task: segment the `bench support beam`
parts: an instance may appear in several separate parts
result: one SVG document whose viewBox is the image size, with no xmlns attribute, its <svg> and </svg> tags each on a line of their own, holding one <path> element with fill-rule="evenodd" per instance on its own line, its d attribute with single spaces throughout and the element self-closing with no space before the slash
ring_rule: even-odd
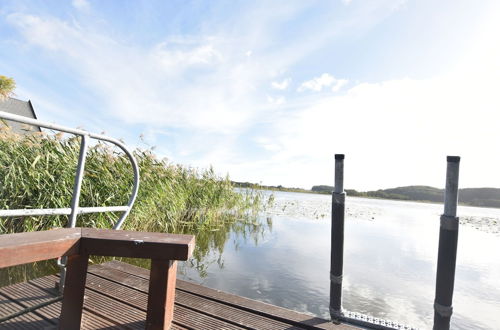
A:
<svg viewBox="0 0 500 330">
<path fill-rule="evenodd" d="M 169 260 L 153 259 L 151 263 L 150 279 L 149 283 L 148 302 L 146 324 L 146 329 L 150 330 L 169 329 L 173 318 L 175 294 L 177 263 L 175 260 Z"/>
<path fill-rule="evenodd" d="M 67 269 L 65 281 L 61 315 L 59 321 L 59 329 L 66 329 L 71 330 L 80 328 L 84 298 L 85 287 L 88 264 L 88 255 L 72 255 L 68 257 L 67 265 Z"/>
</svg>

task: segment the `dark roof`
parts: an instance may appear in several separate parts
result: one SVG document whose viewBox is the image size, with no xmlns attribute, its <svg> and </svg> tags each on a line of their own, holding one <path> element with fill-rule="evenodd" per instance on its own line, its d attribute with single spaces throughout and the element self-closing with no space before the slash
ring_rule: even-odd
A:
<svg viewBox="0 0 500 330">
<path fill-rule="evenodd" d="M 0 101 L 0 111 L 2 111 L 34 119 L 38 119 L 37 118 L 32 105 L 30 101 L 23 101 L 13 98 L 8 97 L 6 100 Z M 11 128 L 15 133 L 21 134 L 25 134 L 29 132 L 41 132 L 40 127 L 33 126 L 29 126 L 25 124 L 4 120 Z"/>
</svg>

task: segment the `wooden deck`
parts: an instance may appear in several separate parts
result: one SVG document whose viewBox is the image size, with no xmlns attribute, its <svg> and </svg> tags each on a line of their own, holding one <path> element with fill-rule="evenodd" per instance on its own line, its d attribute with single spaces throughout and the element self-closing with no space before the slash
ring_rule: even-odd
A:
<svg viewBox="0 0 500 330">
<path fill-rule="evenodd" d="M 335 330 L 356 328 L 346 325 L 335 325 L 329 321 L 264 303 L 215 290 L 177 279 L 175 302 L 173 329 L 273 329 L 330 329 Z M 87 276 L 82 325 L 82 329 L 144 329 L 145 324 L 149 275 L 148 270 L 116 261 L 112 261 L 101 265 L 94 265 L 89 267 Z M 54 285 L 58 278 L 54 274 L 26 282 L 0 288 L 0 318 L 33 307 L 46 303 L 46 305 L 0 323 L 0 329 L 56 329 L 61 308 L 61 301 L 52 301 L 57 297 Z"/>
</svg>

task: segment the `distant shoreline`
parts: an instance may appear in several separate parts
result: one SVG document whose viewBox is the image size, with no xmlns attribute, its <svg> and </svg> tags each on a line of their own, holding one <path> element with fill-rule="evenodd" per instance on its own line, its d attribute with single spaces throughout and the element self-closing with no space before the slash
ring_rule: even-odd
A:
<svg viewBox="0 0 500 330">
<path fill-rule="evenodd" d="M 351 189 L 345 189 L 347 196 L 352 197 L 399 201 L 406 201 L 422 203 L 443 204 L 444 198 L 444 190 L 437 188 L 426 186 L 407 186 L 388 189 L 382 189 L 374 191 L 361 192 Z M 465 206 L 500 209 L 500 189 L 496 188 L 465 188 L 459 190 L 459 205 Z M 300 188 L 294 188 L 279 186 L 269 186 L 254 184 L 246 182 L 232 182 L 234 187 L 258 189 L 270 191 L 293 192 L 299 193 L 331 195 L 334 187 L 325 185 L 313 186 L 311 190 Z"/>
<path fill-rule="evenodd" d="M 350 198 L 360 198 L 364 199 L 383 200 L 399 202 L 412 202 L 416 203 L 435 204 L 444 204 L 444 201 L 439 202 L 439 201 L 415 200 L 392 199 L 372 196 L 352 196 L 347 193 L 346 196 Z M 289 192 L 296 193 L 318 194 L 319 195 L 331 195 L 331 193 L 316 192 L 308 190 L 302 191 L 281 190 L 275 189 L 270 189 L 260 188 L 260 190 L 271 191 Z M 463 206 L 483 208 L 494 209 L 500 209 L 500 207 L 486 206 L 481 206 L 464 203 L 459 202 L 458 205 Z"/>
</svg>

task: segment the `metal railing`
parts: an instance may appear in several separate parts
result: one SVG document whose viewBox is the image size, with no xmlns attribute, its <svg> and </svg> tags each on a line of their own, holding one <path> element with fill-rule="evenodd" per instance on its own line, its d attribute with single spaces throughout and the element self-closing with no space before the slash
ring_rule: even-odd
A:
<svg viewBox="0 0 500 330">
<path fill-rule="evenodd" d="M 76 226 L 76 218 L 78 214 L 112 212 L 124 212 L 113 227 L 113 229 L 120 229 L 131 210 L 136 198 L 139 186 L 139 169 L 136 161 L 132 153 L 123 143 L 116 139 L 102 135 L 93 133 L 78 129 L 74 129 L 21 116 L 0 111 L 0 119 L 4 119 L 34 126 L 37 126 L 81 136 L 80 150 L 74 185 L 72 198 L 70 207 L 66 208 L 36 209 L 24 209 L 0 210 L 0 217 L 34 216 L 47 215 L 68 215 L 69 219 L 67 227 L 72 228 Z M 127 156 L 131 162 L 134 174 L 134 180 L 132 193 L 126 206 L 88 207 L 80 207 L 79 204 L 80 195 L 88 146 L 88 139 L 90 138 L 111 143 L 119 147 Z"/>
<path fill-rule="evenodd" d="M 113 229 L 120 229 L 131 210 L 137 196 L 139 185 L 139 170 L 137 162 L 132 153 L 123 143 L 116 139 L 102 135 L 88 132 L 80 129 L 74 129 L 21 116 L 5 112 L 0 111 L 0 119 L 3 119 L 63 132 L 73 134 L 81 137 L 79 156 L 70 207 L 66 208 L 26 209 L 22 209 L 0 210 L 0 217 L 40 216 L 43 215 L 69 215 L 67 227 L 73 229 L 76 225 L 76 221 L 79 214 L 114 212 L 123 212 L 118 221 L 114 224 Z M 108 142 L 113 144 L 120 148 L 127 156 L 131 163 L 134 175 L 134 180 L 132 192 L 127 205 L 123 206 L 89 207 L 80 207 L 79 203 L 80 199 L 81 186 L 83 178 L 89 139 L 93 139 Z M 65 258 L 62 258 L 58 263 L 62 269 L 59 288 L 62 290 L 65 274 Z"/>
</svg>

